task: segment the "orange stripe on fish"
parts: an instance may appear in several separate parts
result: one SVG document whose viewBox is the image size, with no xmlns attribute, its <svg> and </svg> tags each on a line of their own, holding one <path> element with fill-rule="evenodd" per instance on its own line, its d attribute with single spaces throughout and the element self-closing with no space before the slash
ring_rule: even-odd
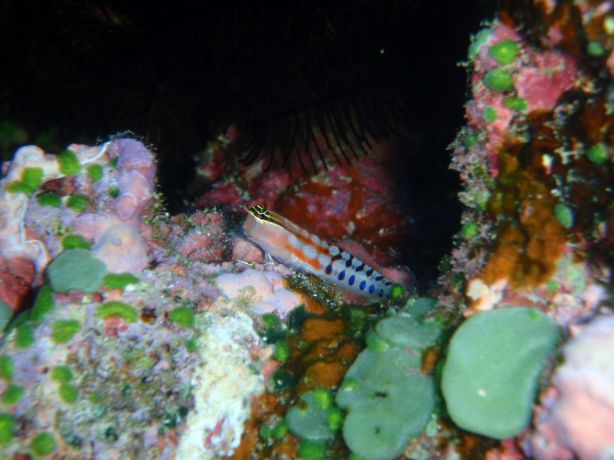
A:
<svg viewBox="0 0 614 460">
<path fill-rule="evenodd" d="M 268 210 L 259 204 L 248 208 L 248 215 L 243 227 L 246 236 L 261 247 L 264 251 L 280 262 L 291 267 L 314 274 L 333 284 L 341 286 L 356 293 L 373 297 L 388 298 L 391 294 L 394 283 L 379 271 L 348 252 L 323 240 L 280 215 Z"/>
</svg>

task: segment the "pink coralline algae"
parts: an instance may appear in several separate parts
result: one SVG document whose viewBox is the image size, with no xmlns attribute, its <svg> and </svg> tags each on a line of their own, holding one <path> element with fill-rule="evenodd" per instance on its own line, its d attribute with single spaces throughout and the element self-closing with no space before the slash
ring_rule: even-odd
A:
<svg viewBox="0 0 614 460">
<path fill-rule="evenodd" d="M 278 273 L 270 271 L 263 272 L 250 269 L 238 274 L 223 274 L 217 277 L 216 284 L 226 298 L 235 302 L 242 300 L 249 302 L 251 310 L 260 315 L 267 313 L 275 313 L 282 318 L 286 317 L 290 311 L 302 304 L 305 300 L 298 294 L 283 287 L 283 278 Z"/>
<path fill-rule="evenodd" d="M 474 90 L 474 98 L 466 104 L 466 116 L 470 127 L 485 133 L 485 145 L 490 161 L 490 172 L 495 177 L 499 174 L 498 153 L 506 141 L 514 138 L 521 134 L 515 132 L 511 125 L 513 118 L 518 116 L 518 111 L 551 110 L 562 95 L 576 84 L 579 78 L 576 59 L 561 52 L 549 50 L 543 51 L 527 44 L 521 36 L 514 29 L 503 24 L 499 24 L 488 33 L 488 38 L 475 44 L 476 49 L 473 64 L 472 83 Z M 491 48 L 508 39 L 517 44 L 521 44 L 517 58 L 503 66 L 490 55 Z M 510 78 L 510 86 L 497 86 L 497 81 L 491 84 L 489 78 L 493 73 L 498 71 L 501 79 Z"/>
</svg>

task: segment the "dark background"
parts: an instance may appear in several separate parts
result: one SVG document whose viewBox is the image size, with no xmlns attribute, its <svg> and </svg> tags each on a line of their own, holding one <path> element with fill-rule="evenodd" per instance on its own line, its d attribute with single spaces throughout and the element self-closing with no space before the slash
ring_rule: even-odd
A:
<svg viewBox="0 0 614 460">
<path fill-rule="evenodd" d="M 296 1 L 273 5 L 264 1 L 203 3 L 191 8 L 165 2 L 160 6 L 118 1 L 38 1 L 0 0 L 0 148 L 6 160 L 19 143 L 37 143 L 55 152 L 70 142 L 95 143 L 126 130 L 155 147 L 160 159 L 160 186 L 173 213 L 181 209 L 189 199 L 184 190 L 194 173 L 193 156 L 203 149 L 207 142 L 232 123 L 272 146 L 287 142 L 279 134 L 285 120 L 307 110 L 312 114 L 341 107 L 333 116 L 350 118 L 359 107 L 366 114 L 359 124 L 369 132 L 396 139 L 399 180 L 412 202 L 414 231 L 423 242 L 425 263 L 432 267 L 449 248 L 451 235 L 458 229 L 459 206 L 455 197 L 459 187 L 457 176 L 448 170 L 449 153 L 445 150 L 462 124 L 467 74 L 457 63 L 465 59 L 470 35 L 489 12 L 477 0 L 388 1 Z"/>
</svg>

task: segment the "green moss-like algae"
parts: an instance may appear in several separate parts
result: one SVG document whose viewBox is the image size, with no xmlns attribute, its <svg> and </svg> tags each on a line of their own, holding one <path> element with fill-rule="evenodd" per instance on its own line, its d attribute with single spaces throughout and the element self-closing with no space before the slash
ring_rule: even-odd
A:
<svg viewBox="0 0 614 460">
<path fill-rule="evenodd" d="M 69 341 L 79 332 L 81 328 L 81 324 L 76 320 L 68 319 L 70 320 L 60 320 L 56 321 L 53 325 L 51 339 L 56 343 L 65 343 Z"/>
<path fill-rule="evenodd" d="M 15 422 L 14 418 L 11 414 L 0 412 L 0 445 L 5 444 L 9 442 L 13 439 L 14 435 L 15 427 Z"/>
<path fill-rule="evenodd" d="M 46 456 L 52 453 L 56 448 L 57 444 L 52 434 L 47 432 L 42 432 L 37 435 L 31 442 L 31 447 L 35 454 L 41 456 Z"/>
<path fill-rule="evenodd" d="M 125 289 L 129 285 L 137 284 L 140 281 L 137 277 L 129 273 L 118 273 L 120 274 L 112 273 L 108 273 L 104 278 L 103 283 L 105 287 L 112 289 Z"/>
<path fill-rule="evenodd" d="M 72 372 L 68 366 L 60 365 L 62 366 L 57 366 L 52 369 L 51 374 L 51 379 L 57 383 L 67 383 L 71 381 L 73 377 Z"/>
<path fill-rule="evenodd" d="M 175 323 L 185 328 L 190 328 L 194 326 L 195 320 L 194 315 L 192 311 L 189 307 L 185 306 L 181 306 L 172 310 L 169 314 L 169 319 Z"/>
<path fill-rule="evenodd" d="M 45 192 L 37 196 L 37 201 L 41 206 L 56 207 L 60 207 L 62 203 L 62 198 L 57 194 L 53 192 Z"/>
<path fill-rule="evenodd" d="M 0 378 L 10 381 L 13 377 L 14 373 L 14 366 L 13 359 L 9 356 L 4 355 L 0 357 Z"/>
<path fill-rule="evenodd" d="M 515 436 L 524 430 L 529 423 L 539 377 L 546 360 L 555 350 L 559 335 L 558 326 L 545 315 L 536 309 L 521 307 L 510 307 L 477 314 L 463 323 L 452 337 L 442 376 L 442 389 L 448 411 L 453 421 L 463 429 L 494 438 L 501 439 Z"/>
<path fill-rule="evenodd" d="M 66 205 L 70 208 L 77 212 L 82 212 L 86 210 L 88 206 L 90 201 L 88 196 L 81 194 L 76 194 L 71 196 L 67 200 Z"/>
<path fill-rule="evenodd" d="M 71 150 L 67 149 L 58 154 L 57 158 L 59 165 L 60 172 L 63 174 L 68 176 L 78 174 L 81 170 L 81 165 L 75 153 Z"/>
<path fill-rule="evenodd" d="M 59 393 L 63 401 L 70 404 L 75 403 L 78 398 L 79 391 L 77 387 L 73 385 L 69 384 L 62 384 L 59 388 Z"/>
<path fill-rule="evenodd" d="M 87 167 L 87 174 L 88 178 L 94 182 L 98 182 L 103 179 L 104 174 L 103 167 L 99 164 L 92 164 Z"/>
<path fill-rule="evenodd" d="M 22 173 L 21 181 L 29 187 L 33 191 L 37 190 L 43 181 L 44 175 L 43 169 L 39 167 L 25 167 Z"/>
<path fill-rule="evenodd" d="M 8 405 L 12 405 L 18 403 L 22 399 L 25 394 L 25 389 L 19 385 L 13 384 L 8 387 L 3 396 L 3 403 Z"/>
<path fill-rule="evenodd" d="M 53 296 L 53 291 L 50 286 L 43 286 L 40 290 L 35 300 L 31 313 L 31 319 L 34 323 L 38 323 L 42 322 L 43 318 L 50 312 L 55 308 L 55 302 Z"/>
<path fill-rule="evenodd" d="M 65 236 L 62 241 L 62 245 L 65 250 L 70 249 L 84 249 L 88 250 L 92 247 L 92 243 L 87 241 L 81 236 L 76 234 Z"/>
<path fill-rule="evenodd" d="M 131 323 L 135 322 L 138 318 L 138 313 L 136 309 L 130 305 L 119 301 L 110 301 L 96 308 L 96 316 L 102 319 L 107 319 L 113 317 L 121 318 L 125 321 Z"/>
<path fill-rule="evenodd" d="M 504 65 L 511 64 L 516 58 L 518 54 L 519 50 L 519 46 L 514 40 L 510 39 L 505 39 L 490 47 L 489 52 L 490 56 L 496 60 L 500 64 Z"/>
<path fill-rule="evenodd" d="M 499 69 L 494 69 L 486 73 L 486 74 L 483 78 L 483 82 L 485 86 L 494 91 L 501 92 L 509 91 L 513 88 L 514 84 L 512 76 L 509 72 Z"/>
<path fill-rule="evenodd" d="M 15 346 L 22 349 L 29 348 L 35 341 L 35 337 L 34 330 L 30 322 L 24 322 L 17 327 L 15 333 Z"/>
</svg>

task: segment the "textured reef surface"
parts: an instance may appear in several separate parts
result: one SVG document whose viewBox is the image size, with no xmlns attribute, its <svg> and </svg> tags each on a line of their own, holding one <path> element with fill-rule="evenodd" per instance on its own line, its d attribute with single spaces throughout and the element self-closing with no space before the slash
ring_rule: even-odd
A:
<svg viewBox="0 0 614 460">
<path fill-rule="evenodd" d="M 491 459 L 605 459 L 614 456 L 614 317 L 611 297 L 614 257 L 614 6 L 609 2 L 505 1 L 495 19 L 474 35 L 466 63 L 470 88 L 465 122 L 451 146 L 451 167 L 461 175 L 463 214 L 451 253 L 441 262 L 438 286 L 397 306 L 390 302 L 369 302 L 270 260 L 236 230 L 245 216 L 244 205 L 263 204 L 323 238 L 345 241 L 345 247 L 370 254 L 380 265 L 392 265 L 405 241 L 408 208 L 394 182 L 385 144 L 350 165 L 333 165 L 310 177 L 295 178 L 287 169 L 266 171 L 261 161 L 242 170 L 230 154 L 227 140 L 213 141 L 200 160 L 198 185 L 208 187 L 193 212 L 169 216 L 156 189 L 156 155 L 136 139 L 116 138 L 98 146 L 72 145 L 53 155 L 33 146 L 22 147 L 3 167 L 0 189 L 0 458 L 103 459 L 323 458 L 380 459 L 482 458 Z"/>
</svg>

